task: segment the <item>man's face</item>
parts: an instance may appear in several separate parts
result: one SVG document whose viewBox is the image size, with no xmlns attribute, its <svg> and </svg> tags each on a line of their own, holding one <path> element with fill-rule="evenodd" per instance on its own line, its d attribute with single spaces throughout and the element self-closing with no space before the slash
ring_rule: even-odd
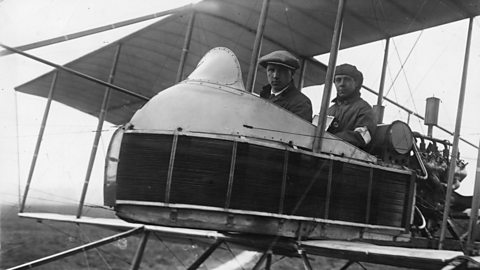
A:
<svg viewBox="0 0 480 270">
<path fill-rule="evenodd" d="M 334 81 L 337 91 L 337 96 L 341 98 L 346 98 L 352 95 L 355 91 L 356 85 L 355 80 L 351 77 L 347 75 L 337 75 L 334 77 Z"/>
<path fill-rule="evenodd" d="M 290 82 L 292 79 L 293 72 L 289 69 L 280 65 L 268 64 L 267 67 L 267 77 L 268 81 L 272 88 L 274 92 L 279 91 L 286 87 Z"/>
</svg>

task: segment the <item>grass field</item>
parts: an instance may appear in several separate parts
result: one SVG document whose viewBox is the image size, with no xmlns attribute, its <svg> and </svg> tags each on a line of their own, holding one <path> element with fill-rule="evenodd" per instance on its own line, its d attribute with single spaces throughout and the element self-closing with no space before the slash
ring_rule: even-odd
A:
<svg viewBox="0 0 480 270">
<path fill-rule="evenodd" d="M 18 208 L 10 206 L 2 206 L 0 223 L 1 233 L 0 269 L 4 269 L 88 243 L 118 233 L 111 230 L 93 226 L 45 221 L 41 223 L 31 219 L 19 218 L 17 214 Z M 139 237 L 133 236 L 118 241 L 41 266 L 35 269 L 129 269 L 139 242 Z M 180 243 L 161 238 L 153 233 L 149 238 L 140 269 L 186 269 L 209 247 L 204 243 L 185 242 Z M 230 246 L 223 245 L 198 269 L 213 269 L 231 260 L 243 250 Z M 272 269 L 304 269 L 301 260 L 297 258 L 287 258 L 274 255 Z M 340 269 L 347 261 L 318 257 L 311 257 L 311 262 L 314 269 Z M 28 211 L 43 211 L 68 214 L 75 214 L 76 208 L 65 206 L 50 206 L 46 207 L 34 207 Z M 86 208 L 84 214 L 90 216 L 114 216 L 112 212 L 107 210 Z M 253 260 L 245 264 L 235 265 L 234 259 L 232 268 L 243 269 L 251 269 L 258 260 Z M 361 264 L 368 269 L 402 269 L 399 268 Z M 363 269 L 360 265 L 355 264 L 347 268 L 352 270 Z"/>
</svg>

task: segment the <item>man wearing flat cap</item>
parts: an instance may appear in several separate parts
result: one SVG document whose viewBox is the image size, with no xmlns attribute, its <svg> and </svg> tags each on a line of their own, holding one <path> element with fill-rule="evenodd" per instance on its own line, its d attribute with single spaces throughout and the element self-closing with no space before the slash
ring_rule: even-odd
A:
<svg viewBox="0 0 480 270">
<path fill-rule="evenodd" d="M 312 122 L 312 105 L 310 99 L 298 90 L 297 89 L 294 84 L 293 77 L 295 70 L 299 68 L 299 62 L 297 58 L 287 51 L 275 51 L 264 56 L 259 59 L 259 64 L 266 69 L 267 77 L 269 84 L 263 87 L 260 96 L 281 107 L 282 107 L 309 122 Z"/>
<path fill-rule="evenodd" d="M 335 71 L 334 82 L 337 91 L 337 95 L 332 102 L 334 103 L 327 111 L 327 115 L 333 116 L 334 119 L 327 131 L 348 142 L 360 148 L 365 148 L 369 144 L 376 129 L 376 122 L 374 112 L 371 106 L 360 97 L 360 91 L 363 81 L 363 75 L 355 66 L 348 64 L 343 64 L 336 67 Z"/>
</svg>

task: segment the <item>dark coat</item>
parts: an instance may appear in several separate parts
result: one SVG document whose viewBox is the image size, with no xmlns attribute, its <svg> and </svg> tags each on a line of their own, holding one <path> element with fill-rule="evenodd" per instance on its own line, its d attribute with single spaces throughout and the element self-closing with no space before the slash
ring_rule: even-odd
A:
<svg viewBox="0 0 480 270">
<path fill-rule="evenodd" d="M 327 111 L 327 115 L 334 116 L 334 119 L 327 131 L 335 135 L 360 148 L 365 148 L 366 146 L 365 142 L 362 137 L 358 132 L 354 132 L 355 128 L 366 126 L 372 138 L 374 137 L 376 126 L 376 120 L 374 112 L 370 105 L 360 97 L 360 93 L 356 92 L 353 96 L 341 101 L 336 98 L 331 102 L 335 102 Z"/>
<path fill-rule="evenodd" d="M 295 114 L 308 122 L 312 122 L 312 105 L 310 99 L 298 90 L 297 90 L 292 81 L 286 90 L 277 96 L 271 95 L 271 86 L 269 85 L 264 86 L 260 94 L 261 97 L 270 101 L 276 105 L 281 107 Z"/>
</svg>

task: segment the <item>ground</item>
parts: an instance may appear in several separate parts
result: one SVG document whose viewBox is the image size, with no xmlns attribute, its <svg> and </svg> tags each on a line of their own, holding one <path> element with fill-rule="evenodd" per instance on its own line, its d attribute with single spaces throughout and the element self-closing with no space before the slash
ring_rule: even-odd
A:
<svg viewBox="0 0 480 270">
<path fill-rule="evenodd" d="M 21 218 L 17 216 L 18 206 L 2 206 L 0 223 L 1 233 L 0 269 L 4 269 L 72 248 L 83 244 L 110 236 L 118 232 L 94 226 L 82 225 L 45 221 L 41 223 L 30 219 Z M 35 269 L 129 269 L 139 242 L 139 237 L 133 236 L 82 253 L 47 264 Z M 185 269 L 192 264 L 197 257 L 201 255 L 208 245 L 204 243 L 185 242 L 181 243 L 161 238 L 154 234 L 149 239 L 140 269 L 167 269 Z M 198 269 L 213 269 L 233 259 L 233 254 L 237 255 L 243 251 L 232 246 L 223 245 Z M 274 255 L 272 269 L 304 269 L 301 260 L 297 258 L 287 258 Z M 311 262 L 314 269 L 340 269 L 347 261 L 311 256 Z M 73 214 L 77 208 L 65 206 L 49 206 L 41 208 L 52 212 Z M 362 263 L 362 266 L 354 264 L 347 269 L 353 270 L 362 269 L 403 269 L 393 267 L 379 266 Z M 112 212 L 107 210 L 86 208 L 84 214 L 90 216 L 113 216 Z M 253 260 L 237 269 L 251 269 L 257 261 Z M 40 207 L 31 207 L 32 211 L 38 211 Z"/>
</svg>

